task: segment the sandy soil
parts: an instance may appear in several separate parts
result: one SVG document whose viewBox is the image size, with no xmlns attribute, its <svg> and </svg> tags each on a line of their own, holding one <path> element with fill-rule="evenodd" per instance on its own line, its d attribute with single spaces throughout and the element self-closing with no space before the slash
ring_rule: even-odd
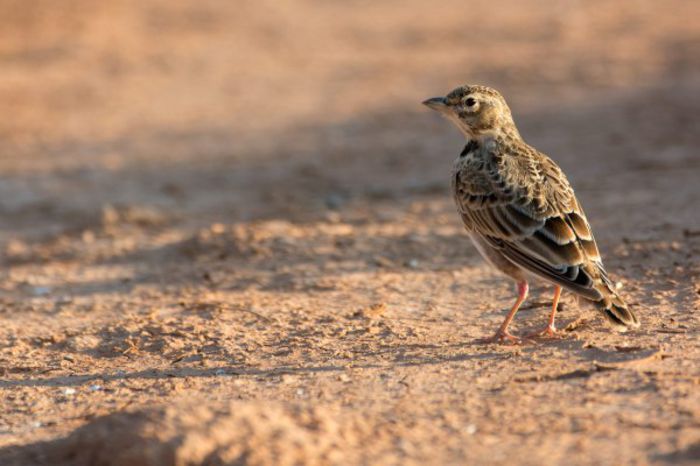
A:
<svg viewBox="0 0 700 466">
<path fill-rule="evenodd" d="M 346 1 L 36 1 L 0 1 L 0 245 L 2 253 L 0 288 L 0 463 L 85 465 L 236 464 L 690 464 L 700 461 L 700 132 L 700 2 L 488 2 Z M 589 307 L 566 296 L 559 320 L 564 338 L 516 347 L 478 344 L 476 340 L 493 332 L 514 298 L 513 286 L 484 265 L 465 237 L 448 193 L 448 172 L 462 142 L 455 130 L 418 103 L 466 82 L 489 84 L 504 92 L 525 138 L 564 166 L 589 216 L 609 269 L 644 322 L 640 331 L 616 334 Z M 536 284 L 530 306 L 517 316 L 513 330 L 524 333 L 544 324 L 550 289 Z"/>
</svg>

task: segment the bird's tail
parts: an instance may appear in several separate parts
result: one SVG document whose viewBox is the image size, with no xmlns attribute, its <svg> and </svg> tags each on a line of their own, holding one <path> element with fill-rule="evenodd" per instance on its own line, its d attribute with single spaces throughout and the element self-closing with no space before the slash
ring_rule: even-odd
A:
<svg viewBox="0 0 700 466">
<path fill-rule="evenodd" d="M 641 325 L 637 316 L 627 305 L 615 289 L 607 274 L 603 271 L 601 275 L 602 282 L 600 284 L 598 291 L 601 293 L 602 297 L 596 304 L 611 325 L 618 330 L 624 331 L 630 328 L 637 328 Z"/>
</svg>

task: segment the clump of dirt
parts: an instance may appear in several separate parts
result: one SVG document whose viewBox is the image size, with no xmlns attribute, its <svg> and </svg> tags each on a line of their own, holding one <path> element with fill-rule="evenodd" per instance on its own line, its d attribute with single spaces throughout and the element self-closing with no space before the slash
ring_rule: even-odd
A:
<svg viewBox="0 0 700 466">
<path fill-rule="evenodd" d="M 251 465 L 275 464 L 280 466 L 304 464 L 309 465 L 336 463 L 342 459 L 338 444 L 347 445 L 349 438 L 344 438 L 338 424 L 328 411 L 304 408 L 289 404 L 285 405 L 254 402 L 235 402 L 219 405 L 203 405 L 188 402 L 108 415 L 98 418 L 73 432 L 68 437 L 44 444 L 39 451 L 17 450 L 9 464 L 31 464 L 86 466 L 138 466 L 246 464 Z"/>
</svg>

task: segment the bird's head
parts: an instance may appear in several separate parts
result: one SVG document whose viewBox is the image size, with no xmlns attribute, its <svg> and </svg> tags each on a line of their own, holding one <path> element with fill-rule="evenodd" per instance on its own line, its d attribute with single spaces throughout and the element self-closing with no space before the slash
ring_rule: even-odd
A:
<svg viewBox="0 0 700 466">
<path fill-rule="evenodd" d="M 425 100 L 423 104 L 441 114 L 453 122 L 468 139 L 478 138 L 483 135 L 499 133 L 517 133 L 510 110 L 501 94 L 494 89 L 479 85 L 464 85 L 453 90 L 444 97 L 436 97 Z"/>
</svg>

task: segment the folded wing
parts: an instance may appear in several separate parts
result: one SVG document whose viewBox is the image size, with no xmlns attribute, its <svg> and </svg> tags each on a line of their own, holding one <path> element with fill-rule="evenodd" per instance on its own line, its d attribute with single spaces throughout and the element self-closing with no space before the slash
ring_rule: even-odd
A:
<svg viewBox="0 0 700 466">
<path fill-rule="evenodd" d="M 547 157 L 537 152 L 524 157 L 512 158 L 513 162 L 505 158 L 497 158 L 471 165 L 467 164 L 455 173 L 453 181 L 455 199 L 467 229 L 480 235 L 490 244 L 516 265 L 592 300 L 600 300 L 602 296 L 597 284 L 606 277 L 598 250 L 589 225 L 568 181 L 559 168 Z M 508 163 L 525 163 L 515 171 Z"/>
</svg>

